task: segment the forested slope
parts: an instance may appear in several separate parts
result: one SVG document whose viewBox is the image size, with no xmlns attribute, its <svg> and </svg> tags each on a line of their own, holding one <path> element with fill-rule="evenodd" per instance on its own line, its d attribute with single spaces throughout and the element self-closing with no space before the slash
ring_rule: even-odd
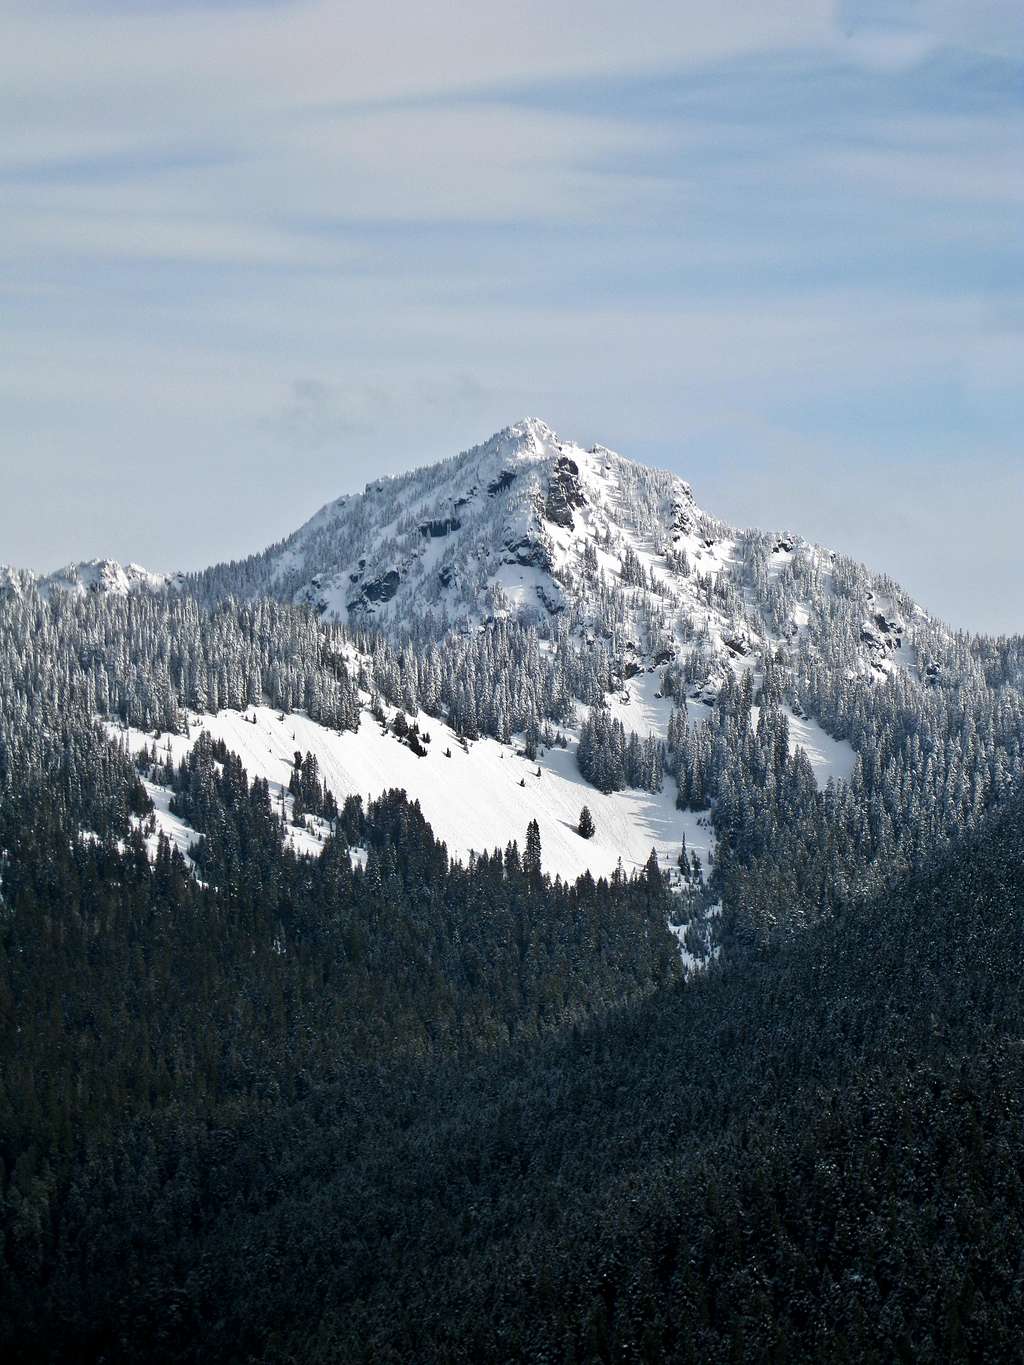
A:
<svg viewBox="0 0 1024 1365">
<path fill-rule="evenodd" d="M 1019 966 L 1024 948 L 1024 818 L 1017 807 L 885 901 L 842 912 L 745 966 L 674 986 L 658 878 L 558 891 L 538 874 L 534 846 L 455 872 L 402 798 L 342 814 L 337 856 L 312 863 L 282 855 L 267 802 L 230 761 L 202 770 L 203 754 L 179 782 L 190 816 L 209 830 L 198 860 L 208 889 L 191 891 L 178 861 L 93 842 L 38 857 L 52 831 L 43 801 L 5 865 L 3 1130 L 6 1179 L 2 1334 L 11 1360 L 293 1361 L 524 1360 L 1015 1360 L 1024 1312 L 1024 1007 Z M 365 883 L 342 852 L 349 835 L 371 848 Z"/>
</svg>

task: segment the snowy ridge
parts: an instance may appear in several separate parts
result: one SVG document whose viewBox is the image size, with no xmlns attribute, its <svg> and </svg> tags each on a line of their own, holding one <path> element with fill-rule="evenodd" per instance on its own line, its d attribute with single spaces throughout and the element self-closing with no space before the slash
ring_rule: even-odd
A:
<svg viewBox="0 0 1024 1365">
<path fill-rule="evenodd" d="M 751 666 L 769 650 L 792 650 L 827 618 L 837 601 L 860 600 L 861 616 L 851 633 L 851 669 L 869 682 L 900 668 L 915 668 L 914 626 L 929 619 L 896 585 L 790 532 L 744 532 L 730 527 L 697 506 L 690 484 L 675 474 L 645 467 L 601 445 L 586 448 L 558 436 L 538 418 L 526 418 L 452 459 L 369 483 L 363 492 L 330 502 L 287 540 L 241 565 L 218 565 L 189 582 L 205 597 L 269 595 L 311 607 L 325 619 L 396 635 L 436 638 L 506 616 L 607 643 L 639 665 L 701 655 L 704 673 L 692 695 L 714 696 L 727 673 Z"/>
<path fill-rule="evenodd" d="M 123 566 L 114 560 L 98 558 L 71 564 L 36 581 L 44 595 L 52 591 L 68 593 L 80 596 L 93 593 L 125 597 L 137 593 L 154 593 L 166 591 L 180 591 L 186 579 L 182 573 L 157 573 L 149 571 L 140 565 L 132 563 Z"/>
</svg>

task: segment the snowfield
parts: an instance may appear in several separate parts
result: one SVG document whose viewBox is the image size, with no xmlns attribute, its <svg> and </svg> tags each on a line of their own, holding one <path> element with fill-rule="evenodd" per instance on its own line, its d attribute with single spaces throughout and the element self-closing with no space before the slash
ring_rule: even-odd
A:
<svg viewBox="0 0 1024 1365">
<path fill-rule="evenodd" d="M 445 724 L 420 713 L 419 728 L 431 736 L 427 757 L 419 758 L 364 711 L 359 732 L 334 732 L 295 712 L 284 717 L 266 706 L 189 718 L 190 736 L 117 731 L 133 753 L 156 742 L 159 756 L 181 759 L 204 729 L 240 756 L 250 778 L 266 777 L 275 803 L 285 794 L 296 750 L 315 754 L 323 779 L 340 803 L 351 794 L 373 799 L 390 788 L 405 789 L 454 858 L 462 859 L 517 840 L 522 847 L 529 820 L 537 819 L 541 835 L 543 864 L 548 874 L 572 880 L 588 869 L 595 877 L 611 875 L 620 860 L 627 874 L 643 866 L 653 846 L 663 867 L 674 867 L 684 833 L 688 848 L 697 853 L 707 871 L 715 838 L 705 816 L 675 809 L 675 783 L 669 778 L 661 792 L 621 791 L 605 796 L 589 785 L 577 772 L 573 737 L 568 748 L 547 750 L 530 763 L 515 748 L 485 737 L 465 747 Z M 181 825 L 155 797 L 157 822 L 180 847 L 183 836 Z M 314 833 L 297 831 L 292 836 L 299 851 L 318 852 L 324 830 Z M 596 834 L 586 841 L 575 832 L 582 805 L 591 808 Z"/>
<path fill-rule="evenodd" d="M 153 802 L 157 833 L 147 836 L 147 849 L 151 858 L 156 856 L 158 835 L 162 833 L 167 837 L 171 845 L 181 853 L 190 867 L 195 868 L 188 851 L 199 837 L 195 830 L 169 809 L 171 794 L 169 790 L 143 778 L 143 784 L 148 795 Z"/>
<path fill-rule="evenodd" d="M 834 739 L 825 732 L 819 724 L 807 717 L 797 717 L 789 708 L 784 708 L 789 726 L 789 747 L 792 754 L 800 747 L 804 750 L 814 772 L 819 788 L 825 788 L 830 780 L 849 780 L 856 762 L 856 753 L 848 741 Z"/>
</svg>

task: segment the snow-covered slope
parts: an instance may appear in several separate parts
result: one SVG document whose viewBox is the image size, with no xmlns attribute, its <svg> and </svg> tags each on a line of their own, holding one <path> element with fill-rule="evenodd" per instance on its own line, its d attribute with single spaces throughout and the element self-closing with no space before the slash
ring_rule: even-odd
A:
<svg viewBox="0 0 1024 1365">
<path fill-rule="evenodd" d="M 119 732 L 133 753 L 156 744 L 159 758 L 180 760 L 204 729 L 239 755 L 250 777 L 267 778 L 273 800 L 290 806 L 287 789 L 296 750 L 316 755 L 322 779 L 340 803 L 351 794 L 373 799 L 391 788 L 401 788 L 420 805 L 427 820 L 454 857 L 464 860 L 471 854 L 503 847 L 513 838 L 522 844 L 529 821 L 536 818 L 540 829 L 545 870 L 571 880 L 588 870 L 595 876 L 609 876 L 620 861 L 627 874 L 644 865 L 653 846 L 667 871 L 674 867 L 683 837 L 708 870 L 714 837 L 706 815 L 675 810 L 675 784 L 669 781 L 662 792 L 621 791 L 604 797 L 585 782 L 576 768 L 575 741 L 540 753 L 536 762 L 527 761 L 516 748 L 485 737 L 464 747 L 449 727 L 423 714 L 416 719 L 431 736 L 426 757 L 418 757 L 365 711 L 358 733 L 332 731 L 297 713 L 283 716 L 265 706 L 190 717 L 189 734 L 152 736 L 138 731 Z M 160 798 L 155 812 L 158 825 L 181 847 L 182 829 Z M 587 841 L 575 832 L 583 805 L 592 810 L 595 835 Z M 300 832 L 292 837 L 299 851 L 317 852 L 322 834 Z"/>
</svg>

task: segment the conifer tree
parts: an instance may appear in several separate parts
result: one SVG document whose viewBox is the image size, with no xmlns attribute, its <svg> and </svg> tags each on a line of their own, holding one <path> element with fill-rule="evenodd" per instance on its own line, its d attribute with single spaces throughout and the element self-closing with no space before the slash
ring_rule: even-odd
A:
<svg viewBox="0 0 1024 1365">
<path fill-rule="evenodd" d="M 539 881 L 541 877 L 541 840 L 538 822 L 534 819 L 529 822 L 527 829 L 525 847 L 522 861 L 524 871 L 531 881 Z"/>
</svg>

